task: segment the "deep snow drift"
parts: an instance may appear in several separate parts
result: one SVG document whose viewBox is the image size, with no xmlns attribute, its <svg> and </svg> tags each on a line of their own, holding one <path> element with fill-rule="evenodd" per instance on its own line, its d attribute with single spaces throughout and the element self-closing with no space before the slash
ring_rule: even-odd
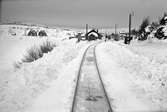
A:
<svg viewBox="0 0 167 112">
<path fill-rule="evenodd" d="M 40 26 L 6 25 L 0 25 L 0 53 L 1 51 L 0 60 L 0 111 L 4 112 L 63 112 L 70 111 L 76 79 L 76 77 L 83 53 L 87 46 L 93 44 L 89 42 L 84 42 L 76 43 L 76 39 L 69 40 L 68 38 L 75 35 L 77 31 L 65 29 L 41 27 Z M 96 49 L 97 59 L 104 82 L 113 108 L 116 112 L 135 111 L 166 111 L 167 109 L 167 69 L 167 54 L 166 50 L 167 46 L 166 42 L 153 39 L 142 42 L 133 41 L 131 45 L 124 45 L 121 41 L 117 42 L 109 42 L 100 44 Z M 44 54 L 42 58 L 30 63 L 22 63 L 19 67 L 15 66 L 17 62 L 20 62 L 29 48 L 40 45 L 46 41 L 50 41 L 57 46 L 50 52 Z M 27 32 L 31 29 L 40 30 L 46 30 L 48 37 L 38 37 L 27 36 Z"/>
<path fill-rule="evenodd" d="M 166 60 L 167 53 L 165 52 L 167 45 L 162 43 L 160 44 L 156 42 L 154 43 L 141 43 L 137 42 L 135 44 L 128 46 L 118 43 L 109 42 L 101 44 L 97 48 L 97 58 L 102 75 L 105 84 L 109 95 L 111 99 L 111 103 L 115 111 L 121 112 L 138 111 L 136 112 L 143 111 L 167 111 L 167 72 L 166 67 L 167 69 L 167 64 Z M 154 55 L 154 53 L 162 53 L 160 54 Z M 159 51 L 160 47 L 162 49 Z"/>
<path fill-rule="evenodd" d="M 61 99 L 58 101 L 64 101 L 65 105 L 57 102 L 59 104 L 56 109 L 60 110 L 60 106 L 64 110 L 66 105 L 70 99 L 67 97 L 72 94 L 71 92 L 73 87 L 72 85 L 75 78 L 75 70 L 77 69 L 76 65 L 80 62 L 79 59 L 80 59 L 79 54 L 82 55 L 83 50 L 87 44 L 86 42 L 82 42 L 76 45 L 76 39 L 68 40 L 69 36 L 73 35 L 77 32 L 74 31 L 57 29 L 46 29 L 49 36 L 47 37 L 33 37 L 24 35 L 25 30 L 32 28 L 31 26 L 11 25 L 1 25 L 0 32 L 0 50 L 1 54 L 0 59 L 0 109 L 1 112 L 22 112 L 26 110 L 32 106 L 35 99 L 41 94 L 49 88 L 52 87 L 52 84 L 55 83 L 57 84 L 56 88 L 57 96 L 57 101 L 59 97 Z M 28 49 L 35 45 L 38 46 L 46 41 L 49 41 L 55 44 L 57 46 L 51 52 L 44 54 L 42 58 L 30 63 L 22 63 L 18 69 L 14 66 L 16 62 L 20 62 L 24 56 Z M 70 67 L 71 67 L 66 74 L 64 74 L 65 70 Z M 60 96 L 61 92 L 65 100 L 62 100 Z M 11 35 L 11 29 L 13 34 L 14 33 L 17 35 Z M 74 71 L 70 69 L 75 67 Z M 72 62 L 77 59 L 79 61 Z M 65 94 L 64 96 L 62 91 L 67 91 L 63 93 Z M 72 64 L 74 66 L 69 66 Z M 72 63 L 69 65 L 67 64 Z M 68 73 L 73 72 L 70 74 Z M 65 82 L 62 81 L 65 80 Z"/>
<path fill-rule="evenodd" d="M 50 88 L 48 89 L 40 95 L 32 102 L 32 107 L 31 107 L 25 112 L 66 112 L 71 110 L 72 103 L 74 91 L 76 83 L 78 72 L 79 66 L 84 52 L 88 45 L 86 43 L 82 45 L 82 46 L 84 45 L 81 50 L 81 46 L 77 49 L 79 51 L 77 51 L 74 49 L 67 52 L 63 55 L 65 56 L 62 63 L 64 63 L 64 66 L 62 70 L 61 68 L 60 74 L 59 74 L 57 79 L 50 84 Z M 68 48 L 67 50 L 69 50 Z M 73 57 L 74 56 L 76 57 Z M 74 59 L 71 59 L 72 58 Z"/>
</svg>

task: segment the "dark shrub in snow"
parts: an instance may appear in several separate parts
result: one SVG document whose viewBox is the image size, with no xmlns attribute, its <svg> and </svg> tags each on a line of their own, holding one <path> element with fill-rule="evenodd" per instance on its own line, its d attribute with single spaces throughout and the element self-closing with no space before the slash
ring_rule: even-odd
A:
<svg viewBox="0 0 167 112">
<path fill-rule="evenodd" d="M 27 53 L 22 61 L 25 62 L 32 62 L 38 59 L 43 56 L 43 54 L 40 48 L 35 46 L 34 46 L 28 50 Z"/>
<path fill-rule="evenodd" d="M 40 46 L 39 47 L 35 46 L 34 46 L 27 51 L 27 53 L 22 60 L 22 62 L 32 62 L 42 57 L 44 53 L 48 53 L 48 52 L 52 51 L 55 46 L 54 44 L 51 44 L 51 42 L 47 41 L 45 42 Z"/>
<path fill-rule="evenodd" d="M 35 30 L 31 30 L 28 32 L 28 36 L 37 36 L 37 32 Z"/>
<path fill-rule="evenodd" d="M 147 34 L 145 30 L 145 29 L 149 24 L 150 22 L 148 17 L 143 20 L 141 26 L 140 24 L 139 32 L 140 36 L 139 40 L 146 40 L 147 38 Z"/>
<path fill-rule="evenodd" d="M 162 39 L 164 36 L 163 27 L 159 27 L 161 28 L 158 28 L 155 34 L 155 37 L 159 39 Z"/>
<path fill-rule="evenodd" d="M 160 18 L 159 24 L 162 25 L 166 25 L 167 23 L 167 16 L 165 12 L 164 15 L 162 18 L 161 20 Z"/>
<path fill-rule="evenodd" d="M 42 31 L 39 31 L 38 36 L 47 36 L 47 34 L 44 30 L 40 30 Z"/>
<path fill-rule="evenodd" d="M 153 22 L 152 21 L 151 26 L 153 29 L 157 29 L 159 26 L 158 22 Z"/>
<path fill-rule="evenodd" d="M 159 39 L 167 39 L 167 36 L 165 36 L 165 31 L 163 31 L 165 27 L 162 26 L 158 28 L 155 34 L 155 37 Z"/>
<path fill-rule="evenodd" d="M 51 42 L 47 41 L 45 42 L 40 46 L 42 53 L 47 53 L 53 50 L 53 47 L 55 47 Z"/>
</svg>

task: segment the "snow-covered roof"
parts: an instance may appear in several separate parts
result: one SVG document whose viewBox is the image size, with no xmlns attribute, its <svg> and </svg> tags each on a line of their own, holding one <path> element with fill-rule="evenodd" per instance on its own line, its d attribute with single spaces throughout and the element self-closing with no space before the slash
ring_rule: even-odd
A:
<svg viewBox="0 0 167 112">
<path fill-rule="evenodd" d="M 94 32 L 92 32 L 88 34 L 88 36 L 93 35 L 97 37 L 98 37 L 98 34 Z"/>
</svg>

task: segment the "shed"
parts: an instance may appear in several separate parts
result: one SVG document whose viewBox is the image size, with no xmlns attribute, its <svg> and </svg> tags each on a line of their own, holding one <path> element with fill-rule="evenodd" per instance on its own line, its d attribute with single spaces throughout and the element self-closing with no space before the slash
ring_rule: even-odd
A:
<svg viewBox="0 0 167 112">
<path fill-rule="evenodd" d="M 102 37 L 102 36 L 99 32 L 98 34 L 98 29 L 97 31 L 94 29 L 90 31 L 84 36 L 86 36 L 86 40 L 90 40 L 88 41 L 99 39 L 103 38 Z"/>
</svg>

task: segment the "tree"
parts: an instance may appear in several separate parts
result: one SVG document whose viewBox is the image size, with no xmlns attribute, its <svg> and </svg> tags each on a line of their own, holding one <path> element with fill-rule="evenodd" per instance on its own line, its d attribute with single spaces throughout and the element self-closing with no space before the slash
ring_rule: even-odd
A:
<svg viewBox="0 0 167 112">
<path fill-rule="evenodd" d="M 163 17 L 159 20 L 159 24 L 161 25 L 165 25 L 167 21 L 166 18 L 167 20 L 167 13 L 165 12 Z"/>
<path fill-rule="evenodd" d="M 150 23 L 149 17 L 145 17 L 147 18 L 144 18 L 139 28 L 139 32 L 140 36 L 139 40 L 146 40 L 147 39 L 147 35 L 146 34 L 145 29 Z"/>
<path fill-rule="evenodd" d="M 159 23 L 157 22 L 153 22 L 152 21 L 151 26 L 153 29 L 157 29 L 159 27 Z"/>
<path fill-rule="evenodd" d="M 158 28 L 155 34 L 155 37 L 159 39 L 161 39 L 165 37 L 163 30 L 164 27 L 160 26 L 162 27 Z"/>
<path fill-rule="evenodd" d="M 137 35 L 138 33 L 139 32 L 135 29 L 132 29 L 131 33 L 133 34 L 131 35 Z"/>
</svg>

